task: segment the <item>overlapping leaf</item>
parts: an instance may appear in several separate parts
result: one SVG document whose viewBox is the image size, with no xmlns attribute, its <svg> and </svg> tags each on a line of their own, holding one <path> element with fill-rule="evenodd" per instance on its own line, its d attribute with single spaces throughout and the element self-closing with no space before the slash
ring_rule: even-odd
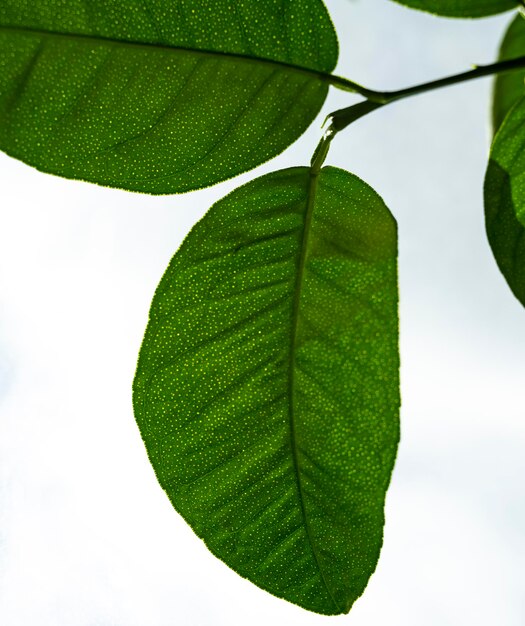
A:
<svg viewBox="0 0 525 626">
<path fill-rule="evenodd" d="M 482 17 L 499 13 L 512 9 L 519 5 L 518 0 L 394 0 L 409 7 L 448 17 L 465 18 L 475 18 Z"/>
<path fill-rule="evenodd" d="M 498 75 L 495 81 L 493 100 L 493 127 L 495 133 L 502 123 L 508 113 L 515 103 L 525 95 L 525 70 L 520 71 L 515 71 Z M 521 15 L 517 15 L 510 24 L 502 42 L 500 49 L 499 60 L 508 60 L 520 57 L 525 56 L 525 20 Z"/>
<path fill-rule="evenodd" d="M 346 613 L 363 590 L 376 565 L 382 541 L 384 495 L 390 478 L 398 440 L 398 352 L 397 345 L 396 224 L 379 196 L 358 178 L 335 168 L 324 168 L 316 179 L 303 167 L 273 173 L 247 184 L 217 203 L 191 232 L 169 266 L 155 294 L 134 384 L 134 411 L 157 477 L 174 505 L 213 552 L 243 576 L 272 593 L 317 613 L 332 614 Z"/>
<path fill-rule="evenodd" d="M 525 96 L 514 105 L 508 114 L 496 136 L 491 151 L 490 160 L 485 179 L 485 206 L 486 228 L 489 241 L 499 267 L 516 297 L 525 306 Z"/>
<path fill-rule="evenodd" d="M 4 0 L 0 3 L 0 149 L 44 171 L 115 187 L 152 193 L 181 192 L 209 185 L 247 170 L 280 153 L 306 129 L 321 107 L 327 92 L 327 76 L 337 61 L 337 42 L 331 21 L 321 0 L 213 0 L 35 0 L 31 2 Z"/>
</svg>

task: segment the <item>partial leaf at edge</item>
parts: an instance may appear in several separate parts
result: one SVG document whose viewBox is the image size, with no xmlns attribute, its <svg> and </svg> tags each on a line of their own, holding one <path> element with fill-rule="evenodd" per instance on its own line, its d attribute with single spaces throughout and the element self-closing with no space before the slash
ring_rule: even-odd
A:
<svg viewBox="0 0 525 626">
<path fill-rule="evenodd" d="M 14 0 L 0 2 L 0 150 L 46 172 L 129 190 L 160 194 L 181 192 L 207 186 L 252 168 L 281 152 L 301 135 L 320 110 L 328 89 L 327 77 L 337 61 L 337 39 L 322 0 L 288 0 L 284 5 L 270 0 L 177 0 L 69 0 L 35 0 L 29 3 Z"/>
<path fill-rule="evenodd" d="M 525 307 L 525 131 L 525 97 L 522 97 L 509 112 L 495 138 L 492 147 L 484 187 L 486 228 L 489 241 L 499 267 L 515 296 Z"/>
<path fill-rule="evenodd" d="M 477 18 L 492 15 L 513 9 L 519 5 L 518 0 L 393 0 L 408 7 L 425 11 L 446 17 L 463 18 Z"/>
<path fill-rule="evenodd" d="M 514 105 L 525 93 L 525 70 L 499 74 L 495 80 L 494 87 L 492 113 L 493 129 L 495 133 L 499 128 L 507 114 Z M 499 60 L 508 60 L 520 57 L 525 55 L 525 20 L 522 15 L 517 15 L 510 24 L 506 32 L 500 47 Z"/>
<path fill-rule="evenodd" d="M 250 182 L 218 202 L 194 228 L 172 260 L 156 292 L 134 382 L 134 412 L 157 478 L 175 507 L 214 554 L 246 578 L 275 595 L 321 614 L 347 613 L 375 569 L 382 541 L 385 493 L 390 479 L 398 441 L 399 379 L 397 296 L 397 238 L 395 221 L 379 196 L 366 184 L 348 172 L 329 167 L 322 170 L 316 183 L 306 167 L 279 171 Z"/>
</svg>

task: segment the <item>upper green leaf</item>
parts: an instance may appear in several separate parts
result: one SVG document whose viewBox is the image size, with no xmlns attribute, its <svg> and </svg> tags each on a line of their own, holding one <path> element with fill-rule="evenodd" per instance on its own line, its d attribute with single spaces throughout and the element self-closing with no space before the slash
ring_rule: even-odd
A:
<svg viewBox="0 0 525 626">
<path fill-rule="evenodd" d="M 282 151 L 306 129 L 321 108 L 328 89 L 327 80 L 337 61 L 337 39 L 322 0 L 182 0 L 35 0 L 31 1 L 5 0 L 0 4 L 0 149 L 46 172 L 120 188 L 151 193 L 182 192 L 212 184 L 252 168 Z"/>
<path fill-rule="evenodd" d="M 492 112 L 494 133 L 499 128 L 507 114 L 514 105 L 525 93 L 525 70 L 500 74 L 496 77 L 493 98 L 493 107 Z M 525 56 L 525 21 L 521 15 L 517 15 L 510 24 L 502 42 L 499 55 L 499 60 L 508 60 L 520 57 Z"/>
<path fill-rule="evenodd" d="M 510 111 L 494 139 L 484 185 L 486 228 L 489 241 L 499 267 L 514 294 L 525 307 L 525 152 L 523 148 L 525 144 L 525 97 L 522 97 Z"/>
<path fill-rule="evenodd" d="M 394 0 L 409 7 L 448 17 L 463 18 L 478 18 L 503 12 L 514 8 L 519 5 L 519 0 Z"/>
<path fill-rule="evenodd" d="M 169 266 L 155 294 L 134 384 L 134 412 L 158 479 L 173 504 L 213 552 L 244 577 L 272 593 L 312 611 L 327 614 L 346 613 L 363 591 L 376 565 L 382 541 L 384 497 L 393 466 L 398 439 L 399 378 L 396 259 L 397 245 L 395 221 L 378 195 L 361 180 L 342 170 L 326 168 L 315 178 L 306 167 L 273 172 L 242 187 L 217 203 L 191 232 Z"/>
</svg>

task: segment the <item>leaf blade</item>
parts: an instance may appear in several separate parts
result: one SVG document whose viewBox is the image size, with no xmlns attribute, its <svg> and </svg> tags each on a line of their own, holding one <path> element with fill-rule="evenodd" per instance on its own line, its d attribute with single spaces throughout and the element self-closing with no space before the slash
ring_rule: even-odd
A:
<svg viewBox="0 0 525 626">
<path fill-rule="evenodd" d="M 284 14 L 272 1 L 192 3 L 183 15 L 184 2 L 121 2 L 63 3 L 40 0 L 30 7 L 13 1 L 0 6 L 0 148 L 12 156 L 50 173 L 125 189 L 153 193 L 176 193 L 207 186 L 248 170 L 281 152 L 307 128 L 322 106 L 328 90 L 327 78 L 337 59 L 337 41 L 328 15 L 321 0 L 288 3 Z M 152 11 L 169 15 L 164 22 L 152 18 Z M 312 38 L 298 37 L 299 30 L 312 29 Z M 266 29 L 254 28 L 255 18 L 267 23 Z M 240 6 L 250 9 L 244 17 L 237 12 Z"/>
<path fill-rule="evenodd" d="M 492 147 L 484 185 L 485 213 L 485 222 L 488 239 L 499 268 L 517 299 L 525 306 L 525 195 L 523 187 L 523 180 L 525 173 L 525 157 L 522 149 L 525 144 L 525 97 L 522 97 L 509 112 L 495 137 Z"/>
<path fill-rule="evenodd" d="M 516 0 L 393 0 L 408 7 L 439 15 L 446 17 L 461 18 L 478 18 L 496 14 L 516 8 L 520 3 Z"/>
<path fill-rule="evenodd" d="M 514 105 L 525 93 L 525 71 L 514 71 L 506 74 L 500 74 L 495 78 L 492 109 L 492 120 L 494 133 L 499 129 L 507 114 Z M 499 56 L 499 60 L 509 60 L 525 55 L 525 21 L 521 15 L 517 15 L 509 25 L 500 46 Z"/>
<path fill-rule="evenodd" d="M 309 170 L 299 167 L 260 178 L 228 195 L 195 227 L 171 263 L 155 295 L 134 384 L 134 406 L 137 420 L 157 477 L 176 508 L 217 556 L 245 577 L 278 596 L 323 614 L 345 613 L 362 592 L 375 566 L 382 540 L 383 504 L 398 441 L 398 390 L 396 252 L 395 223 L 379 197 L 360 180 L 332 167 L 321 170 L 312 216 L 306 216 L 311 190 Z"/>
</svg>

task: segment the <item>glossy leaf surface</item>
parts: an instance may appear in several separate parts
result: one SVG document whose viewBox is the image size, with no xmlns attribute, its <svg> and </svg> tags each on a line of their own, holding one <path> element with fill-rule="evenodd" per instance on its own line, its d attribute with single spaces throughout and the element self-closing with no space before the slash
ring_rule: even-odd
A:
<svg viewBox="0 0 525 626">
<path fill-rule="evenodd" d="M 287 0 L 285 4 L 271 0 L 89 0 L 35 0 L 31 2 L 4 0 L 0 4 L 0 148 L 12 156 L 47 172 L 130 190 L 161 194 L 187 191 L 206 186 L 252 168 L 282 151 L 308 127 L 322 106 L 327 93 L 327 76 L 337 61 L 337 39 L 322 0 Z"/>
<path fill-rule="evenodd" d="M 515 71 L 498 75 L 495 80 L 493 99 L 493 127 L 495 133 L 500 126 L 513 105 L 525 95 L 525 70 L 520 71 Z M 525 56 L 525 20 L 521 15 L 517 15 L 511 23 L 505 35 L 500 48 L 499 60 L 507 60 Z"/>
<path fill-rule="evenodd" d="M 525 144 L 525 97 L 523 97 L 508 114 L 496 136 L 491 151 L 490 160 L 485 179 L 485 206 L 486 228 L 489 241 L 499 267 L 514 294 L 525 307 L 525 152 L 523 148 Z"/>
<path fill-rule="evenodd" d="M 315 181 L 306 167 L 275 172 L 243 186 L 217 203 L 190 233 L 167 270 L 155 294 L 134 384 L 134 411 L 155 473 L 173 504 L 213 552 L 237 572 L 268 591 L 312 611 L 327 614 L 346 613 L 363 591 L 376 566 L 382 540 L 384 498 L 394 461 L 398 439 L 399 382 L 397 296 L 397 235 L 395 221 L 378 195 L 365 183 L 345 171 L 325 167 Z"/>
<path fill-rule="evenodd" d="M 396 2 L 412 8 L 421 10 L 447 17 L 466 18 L 474 18 L 497 14 L 517 7 L 520 3 L 516 0 L 395 0 Z"/>
</svg>

